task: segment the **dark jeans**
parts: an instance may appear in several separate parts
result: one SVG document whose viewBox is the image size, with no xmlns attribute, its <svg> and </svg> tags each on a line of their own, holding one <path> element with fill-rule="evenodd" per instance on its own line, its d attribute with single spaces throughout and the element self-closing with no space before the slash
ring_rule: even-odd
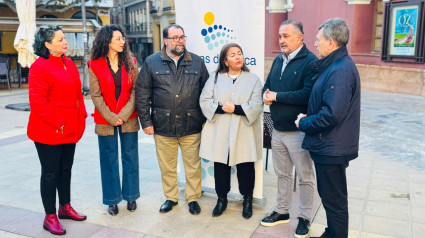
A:
<svg viewBox="0 0 425 238">
<path fill-rule="evenodd" d="M 64 205 L 70 202 L 71 171 L 73 163 L 76 144 L 74 143 L 54 145 L 49 145 L 36 142 L 35 143 L 41 165 L 41 171 L 40 188 L 42 200 L 46 215 L 47 214 L 56 214 L 56 188 L 58 192 L 59 204 Z"/>
<path fill-rule="evenodd" d="M 255 173 L 254 162 L 249 162 L 236 165 L 237 169 L 237 175 L 239 186 L 239 190 L 242 195 L 252 195 L 253 193 L 255 178 Z M 222 163 L 214 162 L 214 170 L 215 188 L 217 195 L 221 197 L 226 196 L 230 189 L 231 166 Z"/>
<path fill-rule="evenodd" d="M 321 164 L 315 163 L 317 182 L 317 188 L 326 212 L 327 222 L 326 235 L 330 238 L 348 238 L 349 220 L 347 192 L 346 169 L 350 163 L 346 162 L 342 164 Z"/>
<path fill-rule="evenodd" d="M 122 201 L 123 199 L 127 201 L 135 201 L 140 197 L 139 186 L 139 168 L 138 145 L 138 132 L 128 133 L 122 133 L 121 127 L 114 127 L 114 135 L 110 136 L 98 136 L 100 159 L 101 174 L 103 197 L 103 204 L 108 205 L 115 205 Z M 119 135 L 121 148 L 122 170 L 123 181 L 122 182 L 122 190 L 121 186 L 119 168 L 118 145 L 118 133 Z"/>
</svg>

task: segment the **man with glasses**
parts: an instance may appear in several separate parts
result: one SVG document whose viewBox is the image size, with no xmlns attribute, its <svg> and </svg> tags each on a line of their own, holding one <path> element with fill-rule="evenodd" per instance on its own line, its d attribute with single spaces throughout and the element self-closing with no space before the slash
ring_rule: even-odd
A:
<svg viewBox="0 0 425 238">
<path fill-rule="evenodd" d="M 295 232 L 295 237 L 299 238 L 308 236 L 310 223 L 312 216 L 312 207 L 314 199 L 315 179 L 313 168 L 313 163 L 307 150 L 302 149 L 301 145 L 304 138 L 304 133 L 297 128 L 294 123 L 299 113 L 305 113 L 307 110 L 307 103 L 309 98 L 313 83 L 312 79 L 313 75 L 309 67 L 312 62 L 317 60 L 317 57 L 311 52 L 307 48 L 303 41 L 303 26 L 301 22 L 294 19 L 283 21 L 279 29 L 279 43 L 282 53 L 274 61 L 263 89 L 263 100 L 266 105 L 270 105 L 270 110 L 274 128 L 272 134 L 272 153 L 274 169 L 278 179 L 277 203 L 272 213 L 263 219 L 261 223 L 264 226 L 271 226 L 290 222 L 289 210 L 291 205 L 292 195 L 292 177 L 294 165 L 299 178 L 300 200 L 299 204 L 298 225 Z"/>
<path fill-rule="evenodd" d="M 179 198 L 177 172 L 178 148 L 181 150 L 186 179 L 185 196 L 188 203 L 190 213 L 194 215 L 199 214 L 201 210 L 197 200 L 201 195 L 201 164 L 199 154 L 199 149 L 202 126 L 205 120 L 199 105 L 200 94 L 209 76 L 206 66 L 200 57 L 186 50 L 186 38 L 182 27 L 174 24 L 167 27 L 163 30 L 163 36 L 164 46 L 162 51 L 149 56 L 144 62 L 136 84 L 136 104 L 142 128 L 147 135 L 154 135 L 158 161 L 162 176 L 162 184 L 166 200 L 160 208 L 161 213 L 169 212 L 178 202 Z"/>
</svg>

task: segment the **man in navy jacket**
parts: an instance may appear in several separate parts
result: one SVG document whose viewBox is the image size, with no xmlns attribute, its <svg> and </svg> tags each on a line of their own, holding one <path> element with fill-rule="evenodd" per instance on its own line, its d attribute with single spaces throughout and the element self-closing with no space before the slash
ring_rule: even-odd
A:
<svg viewBox="0 0 425 238">
<path fill-rule="evenodd" d="M 283 21 L 279 29 L 279 42 L 282 53 L 274 61 L 263 89 L 263 100 L 266 105 L 270 105 L 270 110 L 274 128 L 272 134 L 272 152 L 274 169 L 278 179 L 277 204 L 272 213 L 263 219 L 261 223 L 264 226 L 272 226 L 283 223 L 289 223 L 289 210 L 291 205 L 292 193 L 292 175 L 294 165 L 299 177 L 300 199 L 298 219 L 299 220 L 297 228 L 295 232 L 295 237 L 300 238 L 308 237 L 309 228 L 312 217 L 312 207 L 314 198 L 315 180 L 313 164 L 308 151 L 301 148 L 304 137 L 304 133 L 299 130 L 293 123 L 299 113 L 305 113 L 313 83 L 312 79 L 313 75 L 308 66 L 318 58 L 309 51 L 303 42 L 303 26 L 301 22 L 294 19 Z"/>
<path fill-rule="evenodd" d="M 346 47 L 349 39 L 349 29 L 345 21 L 339 18 L 328 20 L 320 26 L 315 45 L 319 52 L 320 60 L 311 64 L 311 68 L 315 74 L 313 78 L 315 82 L 309 100 L 307 114 L 300 114 L 295 122 L 296 126 L 306 133 L 302 147 L 309 151 L 315 165 L 318 191 L 326 212 L 328 226 L 321 237 L 334 237 L 343 238 L 348 236 L 348 209 L 346 171 L 350 161 L 358 157 L 360 120 L 360 80 L 358 71 L 353 61 L 348 55 Z"/>
</svg>

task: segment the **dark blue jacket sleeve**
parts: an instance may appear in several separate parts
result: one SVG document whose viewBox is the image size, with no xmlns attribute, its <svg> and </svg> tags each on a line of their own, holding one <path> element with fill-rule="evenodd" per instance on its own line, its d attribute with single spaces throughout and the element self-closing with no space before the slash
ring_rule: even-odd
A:
<svg viewBox="0 0 425 238">
<path fill-rule="evenodd" d="M 300 120 L 299 128 L 307 134 L 315 134 L 330 130 L 342 120 L 347 114 L 350 104 L 354 85 L 353 82 L 353 75 L 349 75 L 342 69 L 338 69 L 330 73 L 324 87 L 323 95 L 321 99 L 314 99 L 317 100 L 321 100 L 322 103 L 321 108 L 317 114 L 310 115 Z"/>
</svg>

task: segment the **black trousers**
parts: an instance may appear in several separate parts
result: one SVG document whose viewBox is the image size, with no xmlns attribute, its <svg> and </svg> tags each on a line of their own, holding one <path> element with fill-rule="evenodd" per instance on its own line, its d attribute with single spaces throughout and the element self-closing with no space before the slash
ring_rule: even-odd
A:
<svg viewBox="0 0 425 238">
<path fill-rule="evenodd" d="M 321 164 L 315 163 L 318 192 L 326 212 L 327 222 L 326 235 L 330 238 L 348 238 L 349 220 L 347 192 L 346 169 L 350 163 L 346 162 L 342 164 Z"/>
<path fill-rule="evenodd" d="M 46 214 L 56 214 L 56 189 L 58 192 L 59 204 L 64 205 L 70 202 L 71 171 L 73 163 L 76 144 L 75 143 L 54 145 L 49 145 L 36 142 L 35 143 L 41 165 L 41 169 L 40 190 L 43 204 Z"/>
<path fill-rule="evenodd" d="M 254 162 L 249 162 L 236 165 L 237 169 L 237 179 L 238 177 L 239 190 L 242 195 L 251 195 L 252 197 L 254 187 L 255 179 L 255 173 Z M 214 162 L 214 170 L 215 188 L 216 192 L 219 197 L 227 196 L 227 194 L 230 190 L 231 166 L 222 163 Z"/>
</svg>

